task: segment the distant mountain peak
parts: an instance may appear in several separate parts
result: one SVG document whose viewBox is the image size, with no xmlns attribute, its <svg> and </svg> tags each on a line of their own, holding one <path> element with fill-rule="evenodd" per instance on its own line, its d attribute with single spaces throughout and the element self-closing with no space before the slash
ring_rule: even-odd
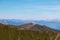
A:
<svg viewBox="0 0 60 40">
<path fill-rule="evenodd" d="M 20 25 L 19 28 L 19 29 L 26 30 L 32 30 L 30 29 L 35 30 L 42 30 L 47 29 L 45 30 L 49 29 L 49 27 L 40 25 L 38 24 L 31 23 L 27 23 L 27 24 Z"/>
<path fill-rule="evenodd" d="M 60 31 L 56 30 L 44 25 L 41 25 L 32 23 L 29 23 L 21 25 L 18 27 L 18 30 L 36 30 L 41 31 L 39 30 L 46 31 L 51 31 L 56 32 L 60 32 Z"/>
<path fill-rule="evenodd" d="M 22 29 L 29 29 L 35 26 L 36 24 L 31 23 L 27 23 L 27 24 L 20 25 L 19 28 Z"/>
</svg>

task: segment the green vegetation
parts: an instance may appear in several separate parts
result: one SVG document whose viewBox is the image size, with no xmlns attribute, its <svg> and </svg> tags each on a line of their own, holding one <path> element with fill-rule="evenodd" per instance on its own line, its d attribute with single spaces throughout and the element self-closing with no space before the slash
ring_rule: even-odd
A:
<svg viewBox="0 0 60 40">
<path fill-rule="evenodd" d="M 37 31 L 25 30 L 17 30 L 17 28 L 15 27 L 9 27 L 6 25 L 2 25 L 1 23 L 0 28 L 0 40 L 55 40 L 55 39 L 57 35 L 57 33 L 50 31 Z M 60 36 L 59 38 L 56 40 L 60 40 Z"/>
<path fill-rule="evenodd" d="M 20 39 L 23 40 L 50 40 L 51 36 L 52 38 L 52 40 L 54 40 L 56 37 L 56 33 L 52 32 L 40 31 L 34 31 L 24 30 L 20 30 L 19 33 Z"/>
</svg>

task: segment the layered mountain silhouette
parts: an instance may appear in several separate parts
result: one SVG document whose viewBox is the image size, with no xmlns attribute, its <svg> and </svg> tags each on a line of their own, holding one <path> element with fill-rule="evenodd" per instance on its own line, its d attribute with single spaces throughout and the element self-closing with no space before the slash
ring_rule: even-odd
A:
<svg viewBox="0 0 60 40">
<path fill-rule="evenodd" d="M 56 32 L 60 32 L 60 30 L 57 30 L 44 25 L 41 25 L 32 23 L 28 23 L 17 26 L 12 25 L 2 24 L 0 22 L 0 27 L 1 25 L 4 26 L 11 28 L 17 28 L 17 30 L 27 30 L 38 31 L 51 31 Z"/>
<path fill-rule="evenodd" d="M 32 23 L 28 23 L 26 24 L 25 24 L 18 26 L 18 29 L 21 30 L 29 30 L 38 31 L 42 31 L 40 30 L 45 31 L 51 31 L 56 32 L 60 32 L 60 30 L 56 30 L 47 26 L 43 25 L 36 24 Z"/>
<path fill-rule="evenodd" d="M 42 25 L 31 23 L 26 23 L 28 24 L 24 24 L 17 26 L 4 24 L 0 24 L 0 40 L 60 40 L 60 31 L 58 30 L 56 30 L 44 25 Z"/>
<path fill-rule="evenodd" d="M 0 19 L 0 23 L 5 24 L 12 25 L 16 25 L 16 26 L 28 23 L 32 22 L 33 23 L 41 25 L 45 25 L 52 28 L 59 30 L 60 30 L 60 21 L 52 20 L 54 21 L 42 20 L 24 20 L 12 19 Z"/>
</svg>

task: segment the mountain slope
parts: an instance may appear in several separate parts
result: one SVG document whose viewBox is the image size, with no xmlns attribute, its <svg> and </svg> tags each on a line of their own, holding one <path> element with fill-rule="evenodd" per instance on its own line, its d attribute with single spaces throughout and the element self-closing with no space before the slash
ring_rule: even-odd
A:
<svg viewBox="0 0 60 40">
<path fill-rule="evenodd" d="M 24 20 L 12 19 L 0 19 L 0 23 L 11 25 L 17 25 L 15 26 L 21 25 L 26 23 L 30 23 L 30 22 L 42 25 L 46 25 L 47 26 L 55 29 L 60 30 L 60 21 L 55 20 L 51 21 L 45 20 Z"/>
<path fill-rule="evenodd" d="M 35 30 L 41 31 L 39 30 L 48 31 L 59 32 L 60 32 L 59 30 L 56 30 L 47 26 L 40 25 L 38 24 L 29 23 L 21 25 L 18 27 L 18 29 L 23 30 L 32 30 L 37 31 Z"/>
<path fill-rule="evenodd" d="M 60 40 L 60 33 L 59 32 L 51 31 L 50 32 L 51 29 L 45 26 L 44 26 L 37 24 L 30 23 L 22 25 L 21 25 L 17 27 L 17 26 L 8 25 L 2 24 L 0 24 L 0 40 L 56 40 L 54 39 L 59 40 Z M 22 28 L 26 28 L 24 30 L 20 29 Z M 39 29 L 36 31 L 34 30 Z M 19 30 L 18 31 L 18 29 L 19 29 Z M 27 30 L 26 31 L 26 29 L 27 29 Z M 29 31 L 29 29 L 30 29 L 30 30 Z M 42 30 L 41 31 L 41 29 L 42 29 Z M 53 30 L 54 30 L 54 29 L 53 28 Z M 40 31 L 39 32 L 39 30 L 40 30 Z M 58 37 L 58 35 L 59 35 L 59 36 Z"/>
</svg>

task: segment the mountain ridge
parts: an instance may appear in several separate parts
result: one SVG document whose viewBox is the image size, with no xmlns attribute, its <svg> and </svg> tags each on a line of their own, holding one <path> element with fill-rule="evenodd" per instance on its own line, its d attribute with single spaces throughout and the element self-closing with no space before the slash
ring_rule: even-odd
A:
<svg viewBox="0 0 60 40">
<path fill-rule="evenodd" d="M 41 25 L 32 23 L 28 23 L 26 24 L 25 24 L 18 26 L 18 29 L 25 30 L 36 30 L 41 31 L 39 30 L 49 31 L 60 32 L 60 30 L 57 30 L 44 25 Z"/>
<path fill-rule="evenodd" d="M 20 25 L 32 22 L 33 23 L 42 25 L 46 25 L 47 26 L 55 29 L 60 30 L 60 21 L 54 21 L 56 20 L 52 21 L 49 21 L 45 20 L 47 21 L 43 20 L 24 20 L 12 19 L 0 19 L 0 23 L 4 24 L 13 25 L 17 26 Z"/>
<path fill-rule="evenodd" d="M 59 33 L 57 29 L 57 31 L 53 29 L 48 28 L 47 26 L 39 25 L 40 24 L 27 23 L 28 24 L 23 24 L 17 27 L 17 26 L 12 25 L 0 24 L 0 40 L 60 40 L 60 31 Z M 26 29 L 21 29 L 21 27 L 24 28 Z M 27 27 L 28 27 L 28 28 L 27 29 Z M 20 29 L 19 30 L 19 28 L 20 28 Z M 38 29 L 40 30 L 37 30 Z M 42 30 L 41 31 L 41 29 L 42 29 Z"/>
<path fill-rule="evenodd" d="M 12 28 L 17 28 L 17 30 L 27 30 L 38 31 L 42 31 L 40 30 L 47 31 L 51 31 L 55 32 L 60 33 L 60 30 L 57 30 L 44 25 L 41 25 L 32 23 L 28 23 L 17 26 L 13 25 L 1 24 L 0 22 L 0 25 L 6 26 Z"/>
</svg>

